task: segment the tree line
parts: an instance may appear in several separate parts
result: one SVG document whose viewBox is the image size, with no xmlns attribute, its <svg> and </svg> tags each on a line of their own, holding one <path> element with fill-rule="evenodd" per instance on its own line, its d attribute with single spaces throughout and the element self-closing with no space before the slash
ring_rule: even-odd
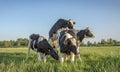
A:
<svg viewBox="0 0 120 72">
<path fill-rule="evenodd" d="M 26 38 L 19 38 L 15 41 L 16 40 L 8 40 L 10 41 L 4 40 L 5 41 L 0 41 L 0 47 L 4 47 L 2 48 L 9 47 L 26 47 L 28 44 L 28 39 Z"/>
<path fill-rule="evenodd" d="M 0 41 L 0 46 L 1 48 L 12 47 L 16 47 L 14 48 L 19 47 L 27 47 L 28 45 L 28 39 L 26 38 L 19 38 L 16 40 L 12 40 L 6 41 L 8 40 Z M 106 40 L 105 39 L 101 39 L 101 41 L 99 42 L 93 42 L 93 43 L 89 41 L 88 41 L 86 45 L 83 41 L 81 44 L 81 46 L 120 46 L 120 41 L 115 40 L 111 38 Z"/>
<path fill-rule="evenodd" d="M 88 40 L 87 44 L 82 43 L 81 46 L 120 46 L 120 41 L 115 40 L 111 38 L 110 38 L 106 40 L 105 39 L 101 39 L 101 41 L 99 42 L 93 42 L 93 43 L 89 41 Z"/>
</svg>

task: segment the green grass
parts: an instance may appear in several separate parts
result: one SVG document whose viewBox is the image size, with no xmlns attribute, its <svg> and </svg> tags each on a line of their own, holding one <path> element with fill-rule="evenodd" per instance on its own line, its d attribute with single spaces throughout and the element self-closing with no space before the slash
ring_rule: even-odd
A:
<svg viewBox="0 0 120 72">
<path fill-rule="evenodd" d="M 0 48 L 0 72 L 120 72 L 120 46 L 115 46 L 117 47 L 113 46 L 114 47 L 110 46 L 112 47 L 81 47 L 80 49 L 82 61 L 81 63 L 76 57 L 76 59 L 74 63 L 71 63 L 69 60 L 64 62 L 63 64 L 60 64 L 60 62 L 55 60 L 49 56 L 47 57 L 47 61 L 46 63 L 40 62 L 37 61 L 36 53 L 31 50 L 30 57 L 29 55 L 29 60 L 27 62 L 25 61 L 27 50 L 27 48 Z"/>
</svg>

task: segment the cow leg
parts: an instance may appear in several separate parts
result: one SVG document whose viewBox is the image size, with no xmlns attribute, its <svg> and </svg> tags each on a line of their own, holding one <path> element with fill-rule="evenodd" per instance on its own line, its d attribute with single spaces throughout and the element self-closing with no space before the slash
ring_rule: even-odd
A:
<svg viewBox="0 0 120 72">
<path fill-rule="evenodd" d="M 82 62 L 82 60 L 80 56 L 80 54 L 78 54 L 78 57 L 81 62 Z"/>
<path fill-rule="evenodd" d="M 73 55 L 75 54 L 71 52 L 70 58 L 72 63 L 73 62 L 74 62 L 75 55 Z"/>
<path fill-rule="evenodd" d="M 40 52 L 37 52 L 37 55 L 38 61 L 41 61 L 41 57 Z"/>
<path fill-rule="evenodd" d="M 43 57 L 44 63 L 46 63 L 46 57 L 45 53 Z"/>
<path fill-rule="evenodd" d="M 64 61 L 64 53 L 60 53 L 60 62 L 63 63 Z"/>
<path fill-rule="evenodd" d="M 65 55 L 65 59 L 67 62 L 68 58 L 68 55 L 66 53 Z"/>
<path fill-rule="evenodd" d="M 79 54 L 77 55 L 80 61 L 82 62 L 82 60 L 80 56 L 80 52 L 79 51 L 80 47 L 79 46 L 77 50 Z"/>
<path fill-rule="evenodd" d="M 30 53 L 30 45 L 32 40 L 30 38 L 29 40 L 28 47 L 28 51 L 26 57 L 26 62 L 28 59 L 28 57 Z"/>
</svg>

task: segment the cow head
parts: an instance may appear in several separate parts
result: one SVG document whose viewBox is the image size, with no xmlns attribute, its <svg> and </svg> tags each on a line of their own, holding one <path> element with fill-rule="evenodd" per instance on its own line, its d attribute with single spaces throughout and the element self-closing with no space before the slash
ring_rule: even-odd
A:
<svg viewBox="0 0 120 72">
<path fill-rule="evenodd" d="M 86 38 L 93 38 L 95 36 L 93 34 L 88 27 L 86 29 L 78 31 L 77 35 L 77 39 L 78 38 L 81 43 L 83 39 Z"/>
<path fill-rule="evenodd" d="M 58 54 L 52 49 L 52 51 L 51 49 L 49 54 L 55 59 L 58 60 L 59 58 Z"/>
<path fill-rule="evenodd" d="M 88 27 L 85 29 L 85 32 L 84 37 L 86 38 L 90 38 L 94 37 L 94 36 Z"/>
<path fill-rule="evenodd" d="M 75 22 L 71 19 L 70 18 L 67 22 L 67 27 L 70 29 L 74 29 L 74 26 Z"/>
</svg>

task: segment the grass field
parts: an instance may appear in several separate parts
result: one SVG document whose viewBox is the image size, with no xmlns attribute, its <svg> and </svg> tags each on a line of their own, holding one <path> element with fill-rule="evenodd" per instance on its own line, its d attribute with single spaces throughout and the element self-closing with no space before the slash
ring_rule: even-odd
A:
<svg viewBox="0 0 120 72">
<path fill-rule="evenodd" d="M 120 72 L 120 46 L 114 46 L 110 47 L 81 47 L 80 52 L 81 50 L 81 54 L 82 62 L 80 62 L 77 58 L 74 63 L 71 63 L 69 60 L 64 62 L 63 64 L 60 64 L 60 62 L 53 59 L 49 56 L 48 58 L 47 56 L 47 61 L 46 63 L 40 62 L 37 61 L 36 53 L 31 50 L 31 55 L 30 53 L 29 60 L 27 62 L 25 61 L 27 50 L 27 48 L 0 48 L 0 72 Z"/>
</svg>

